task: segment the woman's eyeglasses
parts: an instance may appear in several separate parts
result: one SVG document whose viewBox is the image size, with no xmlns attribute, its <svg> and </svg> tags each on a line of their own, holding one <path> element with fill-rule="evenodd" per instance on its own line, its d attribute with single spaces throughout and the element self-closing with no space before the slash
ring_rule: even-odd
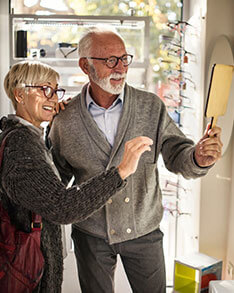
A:
<svg viewBox="0 0 234 293">
<path fill-rule="evenodd" d="M 44 95 L 47 99 L 51 99 L 55 93 L 57 95 L 59 103 L 62 100 L 65 94 L 65 89 L 60 88 L 54 89 L 52 87 L 45 85 L 46 86 L 41 86 L 25 85 L 26 88 L 38 88 L 42 90 L 44 94 Z"/>
</svg>

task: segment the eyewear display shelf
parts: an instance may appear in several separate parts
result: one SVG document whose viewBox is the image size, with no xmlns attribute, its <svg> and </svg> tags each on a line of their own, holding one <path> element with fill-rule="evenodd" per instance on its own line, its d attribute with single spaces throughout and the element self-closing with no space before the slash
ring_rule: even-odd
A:
<svg viewBox="0 0 234 293">
<path fill-rule="evenodd" d="M 61 84 L 69 93 L 76 92 L 80 89 L 82 85 L 88 81 L 87 77 L 80 71 L 78 64 L 78 51 L 77 44 L 82 34 L 86 28 L 99 25 L 114 27 L 121 35 L 125 40 L 127 52 L 135 56 L 129 69 L 128 80 L 131 84 L 140 88 L 148 89 L 149 47 L 149 29 L 150 17 L 120 16 L 84 16 L 62 15 L 42 15 L 20 14 L 10 14 L 9 18 L 10 26 L 10 66 L 20 61 L 27 60 L 36 60 L 50 65 L 61 74 Z"/>
</svg>

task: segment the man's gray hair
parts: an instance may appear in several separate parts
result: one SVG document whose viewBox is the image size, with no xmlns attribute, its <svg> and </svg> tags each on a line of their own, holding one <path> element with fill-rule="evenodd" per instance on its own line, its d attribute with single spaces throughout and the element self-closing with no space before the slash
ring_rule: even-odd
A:
<svg viewBox="0 0 234 293">
<path fill-rule="evenodd" d="M 123 42 L 124 42 L 123 38 L 119 35 L 117 31 L 111 26 L 103 26 L 105 25 L 101 26 L 91 27 L 86 30 L 82 36 L 79 42 L 78 49 L 79 56 L 80 58 L 85 57 L 90 57 L 89 54 L 90 56 L 92 45 L 92 37 L 97 34 L 106 33 L 112 33 L 119 37 Z"/>
</svg>

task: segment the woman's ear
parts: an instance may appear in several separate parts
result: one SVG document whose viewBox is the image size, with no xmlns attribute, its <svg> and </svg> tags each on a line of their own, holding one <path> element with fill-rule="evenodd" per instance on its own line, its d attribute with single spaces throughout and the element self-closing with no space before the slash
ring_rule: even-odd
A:
<svg viewBox="0 0 234 293">
<path fill-rule="evenodd" d="M 86 58 L 80 58 L 79 61 L 79 65 L 82 70 L 85 74 L 89 75 L 89 66 L 88 62 Z"/>
<path fill-rule="evenodd" d="M 17 88 L 17 89 L 14 90 L 14 95 L 15 99 L 17 102 L 18 103 L 25 105 L 24 104 L 24 97 L 22 91 L 22 90 Z"/>
</svg>

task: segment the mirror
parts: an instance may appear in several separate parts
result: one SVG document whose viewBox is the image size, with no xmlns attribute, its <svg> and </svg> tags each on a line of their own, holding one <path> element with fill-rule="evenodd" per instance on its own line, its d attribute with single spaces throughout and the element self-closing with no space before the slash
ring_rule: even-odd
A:
<svg viewBox="0 0 234 293">
<path fill-rule="evenodd" d="M 217 124 L 218 126 L 222 128 L 222 133 L 221 137 L 223 144 L 223 154 L 224 154 L 229 144 L 232 132 L 234 116 L 234 78 L 233 78 L 231 86 L 230 93 L 228 101 L 227 110 L 224 116 L 219 117 Z M 212 54 L 210 61 L 209 71 L 208 75 L 210 78 L 212 69 L 213 64 L 225 64 L 227 65 L 234 64 L 234 58 L 230 44 L 229 40 L 226 36 L 222 35 L 217 40 L 213 49 Z"/>
</svg>

